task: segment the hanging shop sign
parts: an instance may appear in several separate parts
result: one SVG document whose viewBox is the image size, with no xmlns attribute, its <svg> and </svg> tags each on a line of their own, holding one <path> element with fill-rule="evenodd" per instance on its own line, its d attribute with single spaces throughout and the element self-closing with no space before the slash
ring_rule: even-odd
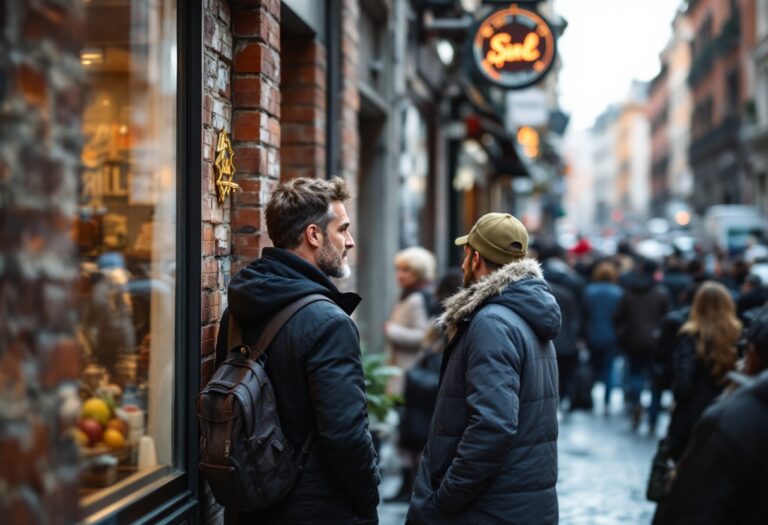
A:
<svg viewBox="0 0 768 525">
<path fill-rule="evenodd" d="M 235 172 L 234 161 L 234 154 L 228 134 L 223 129 L 219 133 L 214 164 L 214 170 L 216 177 L 216 184 L 219 202 L 224 203 L 227 197 L 233 192 L 240 189 L 239 185 L 233 182 Z"/>
<path fill-rule="evenodd" d="M 507 89 L 519 89 L 527 87 L 539 81 L 548 73 L 554 62 L 556 55 L 556 41 L 552 26 L 537 12 L 514 5 L 507 8 L 494 12 L 481 22 L 475 34 L 472 45 L 475 64 L 485 78 L 500 87 Z"/>
</svg>

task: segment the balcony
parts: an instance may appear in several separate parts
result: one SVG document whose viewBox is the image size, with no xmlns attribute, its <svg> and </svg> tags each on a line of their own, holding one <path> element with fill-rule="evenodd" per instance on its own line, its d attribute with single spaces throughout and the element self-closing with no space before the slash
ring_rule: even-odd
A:
<svg viewBox="0 0 768 525">
<path fill-rule="evenodd" d="M 738 116 L 732 115 L 723 120 L 717 127 L 709 131 L 702 136 L 698 138 L 693 139 L 689 148 L 689 156 L 691 164 L 695 164 L 720 151 L 727 148 L 734 148 L 738 147 L 741 121 Z"/>
<path fill-rule="evenodd" d="M 703 81 L 711 70 L 715 62 L 719 57 L 727 55 L 735 47 L 739 45 L 741 25 L 738 10 L 734 10 L 718 36 L 707 42 L 699 52 L 694 55 L 688 79 L 689 84 L 693 89 Z"/>
</svg>

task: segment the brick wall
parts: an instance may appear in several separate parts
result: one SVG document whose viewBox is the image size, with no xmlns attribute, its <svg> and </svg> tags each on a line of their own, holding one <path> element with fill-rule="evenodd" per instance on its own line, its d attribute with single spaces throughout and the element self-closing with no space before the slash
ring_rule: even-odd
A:
<svg viewBox="0 0 768 525">
<path fill-rule="evenodd" d="M 12 516 L 15 524 L 37 523 L 64 524 L 76 522 L 78 509 L 77 450 L 68 433 L 78 412 L 76 381 L 79 375 L 79 348 L 73 335 L 75 304 L 74 287 L 77 265 L 70 233 L 76 210 L 77 183 L 81 145 L 80 128 L 83 86 L 79 58 L 83 28 L 82 2 L 71 0 L 48 1 L 10 0 L 0 5 L 0 124 L 0 300 L 0 498 L 0 516 Z"/>
<path fill-rule="evenodd" d="M 284 39 L 281 43 L 282 66 L 280 87 L 281 95 L 281 180 L 288 180 L 298 177 L 312 177 L 325 178 L 327 106 L 326 102 L 327 90 L 327 70 L 326 47 L 312 38 L 303 39 Z"/>
<path fill-rule="evenodd" d="M 228 198 L 224 203 L 219 203 L 216 191 L 213 164 L 219 131 L 231 132 L 232 110 L 231 81 L 231 68 L 233 53 L 232 26 L 232 14 L 230 4 L 227 0 L 206 0 L 203 23 L 204 65 L 202 118 L 203 122 L 202 237 L 203 238 L 201 276 L 202 363 L 201 372 L 204 385 L 212 374 L 217 322 L 225 306 L 226 298 L 225 293 L 231 270 L 230 229 L 231 204 Z"/>
<path fill-rule="evenodd" d="M 233 134 L 236 166 L 239 173 L 237 181 L 244 190 L 235 195 L 232 215 L 233 253 L 233 272 L 244 266 L 259 256 L 262 248 L 269 244 L 264 217 L 264 205 L 280 175 L 279 153 L 280 139 L 280 0 L 235 0 L 234 19 L 235 47 L 233 69 L 233 87 L 234 99 Z"/>
</svg>

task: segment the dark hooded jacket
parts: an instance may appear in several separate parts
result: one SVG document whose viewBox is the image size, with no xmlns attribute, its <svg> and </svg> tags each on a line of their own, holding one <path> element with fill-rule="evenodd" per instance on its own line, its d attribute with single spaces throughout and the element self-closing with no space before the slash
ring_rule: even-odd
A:
<svg viewBox="0 0 768 525">
<path fill-rule="evenodd" d="M 615 315 L 614 322 L 620 348 L 631 358 L 641 358 L 650 361 L 656 349 L 659 333 L 660 321 L 669 308 L 669 297 L 665 288 L 655 282 L 652 274 L 633 272 L 624 276 L 625 293 L 619 305 Z"/>
<path fill-rule="evenodd" d="M 266 247 L 262 257 L 238 273 L 232 280 L 228 290 L 229 308 L 222 319 L 217 348 L 219 363 L 226 353 L 227 319 L 231 311 L 242 324 L 244 342 L 254 343 L 268 320 L 289 303 L 310 294 L 323 294 L 334 302 L 321 301 L 310 304 L 294 315 L 277 335 L 267 353 L 266 370 L 272 384 L 283 431 L 296 450 L 300 450 L 308 435 L 316 430 L 317 437 L 310 449 L 303 472 L 291 493 L 272 508 L 252 515 L 239 513 L 238 523 L 278 524 L 365 524 L 377 522 L 376 508 L 379 500 L 377 487 L 379 479 L 371 436 L 367 427 L 367 406 L 358 332 L 349 316 L 359 303 L 359 296 L 349 293 L 341 293 L 320 270 L 303 259 L 285 250 Z"/>
<path fill-rule="evenodd" d="M 768 491 L 768 371 L 764 373 L 750 385 L 708 408 L 694 430 L 691 441 L 680 462 L 669 495 L 661 501 L 653 521 L 654 525 L 757 525 L 766 523 L 765 496 Z"/>
<path fill-rule="evenodd" d="M 430 524 L 554 524 L 558 522 L 557 482 L 558 390 L 557 360 L 552 342 L 561 327 L 560 311 L 535 260 L 525 259 L 505 266 L 445 301 L 446 312 L 441 319 L 451 340 L 443 355 L 440 388 L 427 444 L 418 470 L 407 523 Z"/>
</svg>

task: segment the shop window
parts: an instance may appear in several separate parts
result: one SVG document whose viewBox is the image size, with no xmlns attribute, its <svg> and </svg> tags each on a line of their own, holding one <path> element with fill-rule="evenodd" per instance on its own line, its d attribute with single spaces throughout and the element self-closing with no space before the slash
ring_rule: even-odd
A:
<svg viewBox="0 0 768 525">
<path fill-rule="evenodd" d="M 173 466 L 173 413 L 176 245 L 176 0 L 91 0 L 85 2 L 86 23 L 85 44 L 81 53 L 86 95 L 81 132 L 83 142 L 77 218 L 73 235 L 79 252 L 78 335 L 83 347 L 80 393 L 83 404 L 75 435 L 81 450 L 81 508 L 86 513 L 170 471 Z"/>
</svg>

